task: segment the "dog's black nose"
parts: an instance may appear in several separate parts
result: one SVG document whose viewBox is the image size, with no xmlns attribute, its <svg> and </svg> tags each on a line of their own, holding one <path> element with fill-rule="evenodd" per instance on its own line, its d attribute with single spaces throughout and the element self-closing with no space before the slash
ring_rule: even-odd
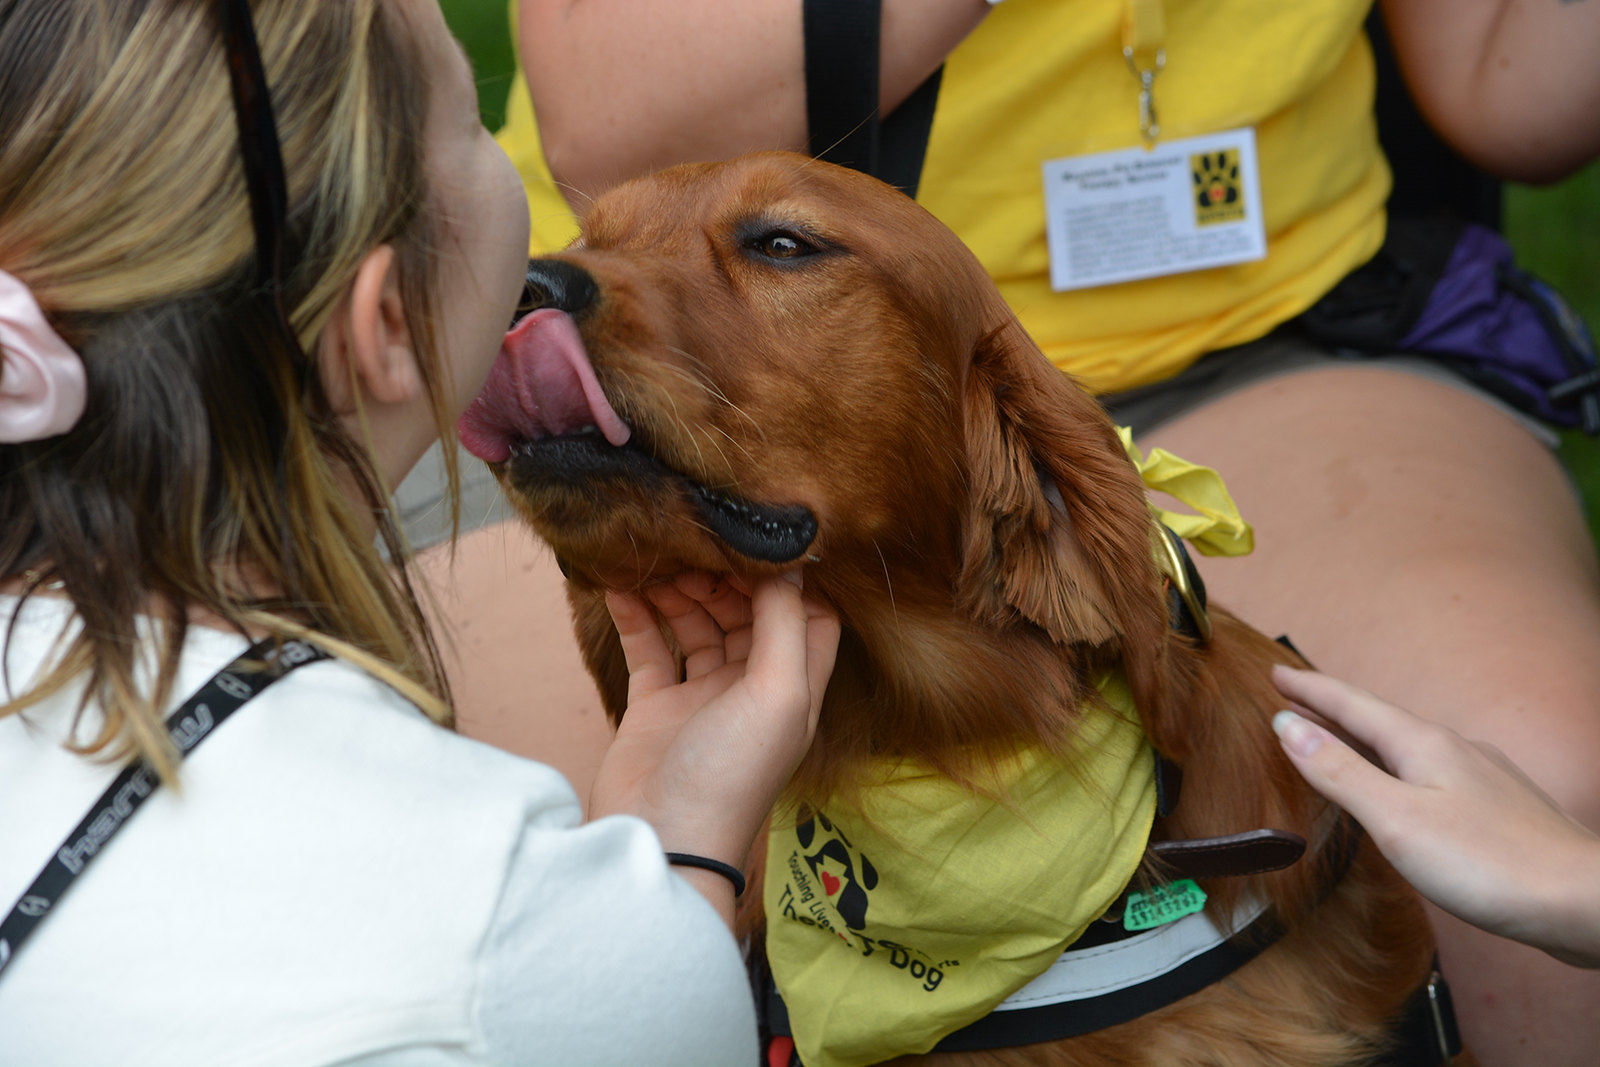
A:
<svg viewBox="0 0 1600 1067">
<path fill-rule="evenodd" d="M 524 294 L 512 323 L 532 311 L 544 308 L 554 308 L 574 315 L 594 302 L 598 292 L 597 286 L 591 275 L 580 267 L 562 260 L 545 258 L 530 260 L 525 278 Z"/>
</svg>

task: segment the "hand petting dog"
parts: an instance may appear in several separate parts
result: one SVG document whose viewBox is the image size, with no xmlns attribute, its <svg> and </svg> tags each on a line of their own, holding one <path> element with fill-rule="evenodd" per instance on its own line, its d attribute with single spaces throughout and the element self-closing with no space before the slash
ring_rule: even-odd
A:
<svg viewBox="0 0 1600 1067">
<path fill-rule="evenodd" d="M 1496 934 L 1527 943 L 1575 966 L 1600 967 L 1600 907 L 1592 890 L 1600 881 L 1600 839 L 1566 814 L 1500 750 L 1484 742 L 1471 740 L 1338 680 L 1317 673 L 1274 666 L 1273 681 L 1286 697 L 1345 729 L 1376 752 L 1386 767 L 1373 765 L 1324 728 L 1291 711 L 1280 712 L 1273 722 L 1286 752 L 1310 785 L 1357 817 L 1392 864 L 1429 900 L 1458 918 Z"/>
</svg>

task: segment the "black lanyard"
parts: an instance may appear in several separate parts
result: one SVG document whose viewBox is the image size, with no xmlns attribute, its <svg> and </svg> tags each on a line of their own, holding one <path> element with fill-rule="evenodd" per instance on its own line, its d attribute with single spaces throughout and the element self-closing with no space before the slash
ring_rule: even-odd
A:
<svg viewBox="0 0 1600 1067">
<path fill-rule="evenodd" d="M 0 924 L 0 973 L 12 961 L 19 947 L 83 870 L 159 785 L 159 778 L 149 764 L 140 758 L 123 769 L 70 834 Z M 240 707 L 297 666 L 330 658 L 328 653 L 304 641 L 269 638 L 255 644 L 208 681 L 166 720 L 166 727 L 182 759 Z"/>
</svg>

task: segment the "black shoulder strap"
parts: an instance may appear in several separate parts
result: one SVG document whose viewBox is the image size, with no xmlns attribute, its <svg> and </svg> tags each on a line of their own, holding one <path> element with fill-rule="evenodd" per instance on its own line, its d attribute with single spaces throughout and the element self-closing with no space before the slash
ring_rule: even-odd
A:
<svg viewBox="0 0 1600 1067">
<path fill-rule="evenodd" d="M 913 197 L 918 187 L 943 69 L 938 69 L 886 118 L 879 115 L 881 27 L 881 0 L 802 0 L 809 153 L 819 159 L 855 169 L 887 181 Z"/>
<path fill-rule="evenodd" d="M 0 924 L 0 973 L 13 960 L 19 946 L 34 930 L 70 885 L 159 785 L 159 779 L 147 762 L 137 759 L 122 770 L 62 844 Z M 255 644 L 208 681 L 166 720 L 166 727 L 182 759 L 240 707 L 297 666 L 330 658 L 328 653 L 304 641 L 269 638 Z"/>
<path fill-rule="evenodd" d="M 1374 110 L 1380 143 L 1392 170 L 1393 184 L 1388 204 L 1390 216 L 1415 212 L 1433 212 L 1444 206 L 1466 219 L 1497 230 L 1501 228 L 1503 211 L 1503 183 L 1468 163 L 1440 139 L 1419 112 L 1401 73 L 1378 6 L 1374 4 L 1364 25 L 1374 54 L 1376 72 Z"/>
<path fill-rule="evenodd" d="M 879 66 L 881 31 L 881 0 L 802 0 L 809 152 L 816 158 L 873 174 L 877 167 Z"/>
</svg>

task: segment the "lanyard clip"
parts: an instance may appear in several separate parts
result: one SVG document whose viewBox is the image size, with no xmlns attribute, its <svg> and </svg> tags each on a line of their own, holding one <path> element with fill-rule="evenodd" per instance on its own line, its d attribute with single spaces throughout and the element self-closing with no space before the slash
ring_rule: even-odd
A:
<svg viewBox="0 0 1600 1067">
<path fill-rule="evenodd" d="M 1164 48 L 1156 50 L 1153 67 L 1142 66 L 1136 59 L 1134 49 L 1126 44 L 1123 48 L 1123 56 L 1130 71 L 1139 82 L 1139 123 L 1141 136 L 1147 145 L 1153 145 L 1159 137 L 1160 128 L 1153 96 L 1153 84 L 1156 77 L 1164 68 L 1166 60 Z"/>
</svg>

